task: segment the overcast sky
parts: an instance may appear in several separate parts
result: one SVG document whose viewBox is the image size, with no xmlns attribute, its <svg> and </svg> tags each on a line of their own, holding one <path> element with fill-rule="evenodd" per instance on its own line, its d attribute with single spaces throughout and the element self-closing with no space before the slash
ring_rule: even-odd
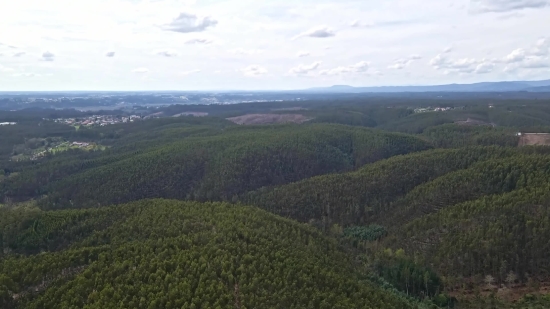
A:
<svg viewBox="0 0 550 309">
<path fill-rule="evenodd" d="M 27 0 L 7 1 L 0 0 L 0 90 L 159 90 L 292 89 L 343 84 L 357 86 L 442 84 L 486 81 L 550 79 L 550 0 L 394 0 L 376 1 L 354 0 Z"/>
</svg>

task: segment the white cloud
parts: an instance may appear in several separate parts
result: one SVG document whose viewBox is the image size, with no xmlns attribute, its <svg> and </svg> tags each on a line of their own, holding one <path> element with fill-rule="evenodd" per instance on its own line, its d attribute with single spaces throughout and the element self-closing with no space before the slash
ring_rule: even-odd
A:
<svg viewBox="0 0 550 309">
<path fill-rule="evenodd" d="M 387 67 L 390 69 L 394 69 L 399 70 L 403 69 L 407 67 L 415 61 L 422 59 L 422 57 L 418 55 L 411 55 L 405 58 L 402 58 L 395 60 L 393 64 Z"/>
<path fill-rule="evenodd" d="M 522 67 L 525 68 L 533 69 L 546 68 L 550 67 L 550 59 L 546 57 L 538 57 L 528 56 L 522 64 Z"/>
<path fill-rule="evenodd" d="M 524 69 L 541 69 L 550 67 L 550 58 L 546 57 L 528 56 L 526 58 L 519 62 L 509 64 L 504 68 L 503 72 L 516 72 L 520 71 Z"/>
<path fill-rule="evenodd" d="M 113 51 L 109 51 L 111 52 L 108 52 L 104 55 L 107 57 L 114 57 L 115 56 L 115 52 Z"/>
<path fill-rule="evenodd" d="M 477 74 L 485 74 L 490 73 L 494 70 L 495 66 L 495 64 L 490 62 L 483 62 L 479 64 L 478 64 L 474 71 Z"/>
<path fill-rule="evenodd" d="M 503 62 L 508 64 L 504 70 L 505 72 L 516 71 L 523 69 L 535 69 L 546 68 L 550 66 L 550 61 L 548 57 L 550 53 L 550 41 L 546 38 L 538 40 L 533 47 L 527 49 L 521 48 L 516 49 L 502 59 Z"/>
<path fill-rule="evenodd" d="M 297 57 L 302 58 L 302 57 L 306 57 L 310 56 L 310 53 L 306 51 L 301 51 L 297 53 Z"/>
<path fill-rule="evenodd" d="M 54 61 L 55 57 L 56 56 L 52 53 L 48 51 L 47 51 L 43 53 L 41 57 L 42 57 L 41 60 L 46 61 Z"/>
<path fill-rule="evenodd" d="M 549 0 L 471 0 L 471 12 L 476 13 L 503 12 L 507 12 L 516 10 L 529 9 L 543 8 L 549 5 Z"/>
<path fill-rule="evenodd" d="M 261 66 L 257 65 L 251 65 L 247 67 L 240 70 L 239 71 L 243 73 L 245 76 L 252 77 L 256 77 L 264 75 L 268 73 L 267 69 Z"/>
<path fill-rule="evenodd" d="M 157 50 L 153 52 L 154 54 L 166 57 L 174 57 L 178 55 L 176 51 L 171 49 L 167 49 L 169 50 Z"/>
<path fill-rule="evenodd" d="M 549 54 L 550 54 L 550 39 L 546 38 L 542 38 L 537 41 L 534 48 L 532 52 L 533 55 L 540 56 L 545 56 Z"/>
<path fill-rule="evenodd" d="M 212 40 L 204 38 L 194 38 L 196 39 L 191 39 L 185 42 L 185 44 L 208 44 L 212 43 Z"/>
<path fill-rule="evenodd" d="M 326 38 L 335 36 L 336 34 L 334 30 L 328 27 L 324 26 L 318 26 L 320 27 L 313 28 L 309 30 L 299 34 L 292 39 L 296 39 L 302 37 L 322 38 Z"/>
<path fill-rule="evenodd" d="M 431 59 L 429 63 L 432 66 L 436 68 L 440 68 L 441 67 L 448 61 L 443 54 L 438 54 L 438 55 Z"/>
<path fill-rule="evenodd" d="M 204 31 L 210 27 L 216 26 L 218 22 L 210 17 L 200 17 L 194 14 L 182 12 L 179 16 L 174 19 L 169 23 L 162 26 L 163 30 L 178 32 L 182 33 L 199 32 Z"/>
<path fill-rule="evenodd" d="M 505 73 L 517 73 L 518 68 L 517 66 L 509 65 L 507 66 L 503 69 L 504 74 Z"/>
<path fill-rule="evenodd" d="M 548 52 L 547 43 L 550 46 L 546 39 L 540 39 L 533 46 L 526 48 L 517 48 L 503 57 L 494 59 L 483 58 L 479 60 L 474 58 L 451 59 L 443 54 L 439 54 L 428 63 L 435 69 L 444 71 L 444 74 L 457 73 L 465 73 L 488 74 L 494 72 L 496 68 L 503 64 L 507 64 L 502 71 L 506 73 L 520 73 L 526 70 L 545 68 L 550 67 L 550 58 L 547 56 Z"/>
<path fill-rule="evenodd" d="M 449 59 L 445 56 L 440 54 L 435 57 L 428 63 L 437 70 L 443 70 L 448 72 L 467 73 L 471 73 L 475 71 L 477 67 L 481 62 L 477 60 L 472 58 L 465 58 L 453 60 Z M 482 62 L 488 62 L 487 60 Z"/>
<path fill-rule="evenodd" d="M 522 61 L 526 58 L 527 54 L 526 50 L 522 48 L 520 48 L 513 51 L 505 57 L 504 61 L 507 63 L 513 63 Z"/>
<path fill-rule="evenodd" d="M 201 72 L 201 70 L 195 69 L 197 70 L 192 70 L 180 72 L 179 74 L 183 76 L 185 76 Z"/>
<path fill-rule="evenodd" d="M 17 52 L 13 54 L 13 57 L 20 57 L 26 54 L 26 52 L 20 51 L 22 52 Z"/>
<path fill-rule="evenodd" d="M 137 68 L 131 71 L 134 73 L 139 74 L 141 74 L 148 73 L 149 71 L 149 69 L 145 68 Z"/>
<path fill-rule="evenodd" d="M 454 50 L 453 49 L 452 47 L 448 47 L 444 49 L 443 52 L 444 53 L 450 53 Z"/>
<path fill-rule="evenodd" d="M 353 65 L 347 66 L 340 66 L 333 69 L 327 70 L 322 70 L 319 75 L 338 75 L 354 73 L 368 73 L 369 68 L 370 66 L 370 62 L 365 61 L 361 61 Z"/>
<path fill-rule="evenodd" d="M 397 62 L 393 64 L 388 66 L 389 69 L 393 69 L 400 70 L 405 68 L 406 66 L 405 64 L 398 62 Z"/>
<path fill-rule="evenodd" d="M 321 63 L 322 62 L 315 62 L 309 65 L 300 64 L 299 66 L 292 68 L 289 71 L 289 73 L 299 75 L 304 75 L 316 70 L 317 70 Z"/>
</svg>

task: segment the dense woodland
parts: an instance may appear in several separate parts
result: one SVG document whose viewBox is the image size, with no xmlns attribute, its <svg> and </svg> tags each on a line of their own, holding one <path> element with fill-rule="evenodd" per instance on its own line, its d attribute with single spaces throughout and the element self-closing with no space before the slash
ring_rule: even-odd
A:
<svg viewBox="0 0 550 309">
<path fill-rule="evenodd" d="M 3 309 L 16 305 L 10 294 L 17 294 L 17 305 L 30 308 L 249 308 L 414 308 L 414 303 L 361 280 L 361 272 L 357 272 L 351 258 L 338 249 L 339 244 L 314 228 L 287 220 L 250 207 L 237 207 L 227 204 L 205 204 L 164 200 L 147 200 L 136 203 L 90 210 L 72 210 L 52 212 L 14 213 L 9 215 L 24 216 L 24 221 L 33 221 L 29 227 L 25 223 L 5 228 L 4 247 L 21 254 L 4 257 L 0 264 L 3 286 L 0 292 Z M 39 250 L 48 252 L 38 255 L 31 255 Z M 11 218 L 2 218 L 4 224 Z"/>
<path fill-rule="evenodd" d="M 547 308 L 550 304 L 545 287 L 550 284 L 550 146 L 521 146 L 519 132 L 550 132 L 550 102 L 542 100 L 448 99 L 381 98 L 374 100 L 311 101 L 199 106 L 174 106 L 158 108 L 167 116 L 188 111 L 209 112 L 208 117 L 167 117 L 79 130 L 47 119 L 83 115 L 75 110 L 29 110 L 0 113 L 0 121 L 18 122 L 0 129 L 0 308 Z M 21 150 L 57 139 L 98 143 L 102 150 L 88 151 L 76 149 L 48 154 L 38 160 L 16 161 L 11 158 Z M 302 124 L 238 126 L 225 117 L 267 112 L 303 114 L 312 120 Z M 434 111 L 438 106 L 449 110 Z"/>
</svg>

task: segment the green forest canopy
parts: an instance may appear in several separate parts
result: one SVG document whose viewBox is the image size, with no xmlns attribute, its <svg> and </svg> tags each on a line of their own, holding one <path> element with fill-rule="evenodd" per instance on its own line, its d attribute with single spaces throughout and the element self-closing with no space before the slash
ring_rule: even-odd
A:
<svg viewBox="0 0 550 309">
<path fill-rule="evenodd" d="M 11 113 L 8 118 L 20 125 L 0 128 L 0 242 L 0 297 L 3 308 L 71 308 L 231 308 L 277 308 L 276 298 L 287 308 L 405 308 L 409 307 L 506 308 L 547 308 L 550 302 L 537 288 L 549 281 L 550 229 L 548 223 L 550 155 L 549 147 L 519 147 L 517 132 L 550 132 L 548 102 L 523 100 L 496 101 L 384 99 L 367 104 L 363 101 L 329 102 L 300 102 L 302 109 L 284 112 L 304 113 L 311 121 L 301 125 L 236 126 L 223 118 L 249 113 L 270 111 L 275 103 L 226 106 L 186 106 L 190 110 L 207 110 L 212 117 L 165 118 L 80 130 L 46 121 L 39 111 Z M 47 139 L 90 141 L 108 147 L 103 151 L 70 150 L 33 161 L 13 162 L 10 156 L 38 140 Z M 419 107 L 452 107 L 446 112 L 417 112 Z M 171 106 L 165 112 L 181 113 L 183 107 Z M 180 200 L 151 200 L 147 198 L 168 198 Z"/>
</svg>

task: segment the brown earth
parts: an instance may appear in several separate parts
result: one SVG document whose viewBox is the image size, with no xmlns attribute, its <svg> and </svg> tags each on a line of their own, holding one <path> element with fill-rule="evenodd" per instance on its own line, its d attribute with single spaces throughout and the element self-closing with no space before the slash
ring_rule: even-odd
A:
<svg viewBox="0 0 550 309">
<path fill-rule="evenodd" d="M 244 125 L 269 124 L 282 123 L 302 123 L 312 119 L 308 118 L 303 115 L 299 114 L 246 114 L 238 117 L 227 118 L 227 119 L 237 124 Z"/>
<path fill-rule="evenodd" d="M 489 297 L 493 293 L 502 300 L 509 302 L 515 302 L 519 300 L 528 294 L 543 295 L 550 294 L 550 282 L 540 282 L 539 287 L 535 289 L 529 287 L 524 284 L 515 284 L 510 287 L 506 287 L 503 285 L 490 287 L 485 287 L 479 290 L 479 294 L 483 297 Z M 456 289 L 456 290 L 446 292 L 451 296 L 455 297 L 460 300 L 461 299 L 470 299 L 475 298 L 477 294 L 473 290 L 465 289 Z"/>
<path fill-rule="evenodd" d="M 536 145 L 550 145 L 550 134 L 546 133 L 523 133 L 520 137 L 519 142 L 519 146 Z"/>
<path fill-rule="evenodd" d="M 208 113 L 202 112 L 185 112 L 171 116 L 174 117 L 188 116 L 201 117 L 208 116 Z"/>
<path fill-rule="evenodd" d="M 492 123 L 489 123 L 482 121 L 469 118 L 467 118 L 467 120 L 456 121 L 455 124 L 461 125 L 480 126 L 490 126 L 495 127 L 496 125 Z"/>
<path fill-rule="evenodd" d="M 270 109 L 273 111 L 293 111 L 304 110 L 308 110 L 307 108 L 299 107 L 289 107 L 287 108 L 282 108 Z"/>
</svg>

